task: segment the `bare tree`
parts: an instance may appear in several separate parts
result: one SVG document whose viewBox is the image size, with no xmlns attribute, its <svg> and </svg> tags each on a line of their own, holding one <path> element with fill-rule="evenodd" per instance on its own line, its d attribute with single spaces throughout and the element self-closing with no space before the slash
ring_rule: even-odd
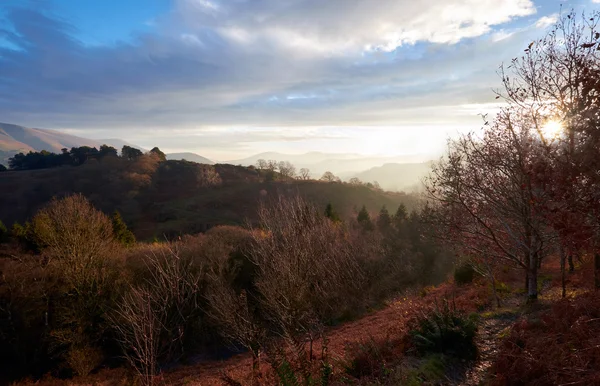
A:
<svg viewBox="0 0 600 386">
<path fill-rule="evenodd" d="M 357 186 L 359 186 L 363 184 L 361 180 L 359 178 L 355 177 L 354 177 L 349 180 L 349 184 Z"/>
<path fill-rule="evenodd" d="M 536 123 L 522 116 L 513 117 L 509 112 L 503 112 L 481 138 L 476 138 L 473 133 L 449 142 L 448 157 L 436 164 L 426 184 L 428 196 L 437 206 L 443 237 L 469 253 L 487 258 L 510 261 L 525 270 L 529 299 L 537 299 L 537 272 L 539 264 L 553 236 L 540 215 L 548 198 L 544 186 L 537 185 L 532 177 L 532 161 L 539 155 L 540 145 L 534 136 Z"/>
<path fill-rule="evenodd" d="M 326 171 L 322 176 L 320 180 L 322 181 L 331 182 L 340 182 L 340 181 L 339 177 L 335 176 L 332 172 L 328 171 Z"/>
<path fill-rule="evenodd" d="M 275 160 L 268 160 L 266 169 L 271 172 L 277 171 L 279 163 Z"/>
<path fill-rule="evenodd" d="M 199 311 L 200 290 L 204 272 L 202 265 L 194 261 L 193 256 L 182 253 L 178 244 L 171 244 L 149 252 L 145 258 L 146 275 L 141 283 L 132 286 L 116 309 L 111 318 L 113 328 L 117 331 L 122 349 L 129 362 L 138 372 L 144 384 L 151 384 L 154 376 L 159 372 L 159 360 L 170 361 L 178 359 L 182 354 L 182 345 L 186 330 Z"/>
<path fill-rule="evenodd" d="M 310 342 L 320 333 L 322 322 L 337 315 L 348 306 L 348 301 L 359 297 L 357 292 L 363 280 L 363 276 L 343 229 L 323 216 L 311 205 L 300 197 L 286 198 L 280 196 L 274 203 L 259 208 L 260 232 L 255 232 L 255 241 L 252 247 L 251 254 L 259 271 L 256 286 L 260 294 L 261 305 L 266 315 L 290 344 L 297 345 L 306 339 Z"/>
<path fill-rule="evenodd" d="M 310 178 L 310 170 L 307 168 L 301 168 L 300 170 L 299 179 L 304 180 L 309 180 Z"/>
<path fill-rule="evenodd" d="M 266 160 L 262 159 L 258 159 L 256 165 L 256 167 L 260 170 L 266 170 L 268 165 Z"/>
<path fill-rule="evenodd" d="M 296 174 L 296 167 L 288 161 L 282 161 L 278 163 L 279 172 L 283 178 L 294 178 Z"/>
</svg>

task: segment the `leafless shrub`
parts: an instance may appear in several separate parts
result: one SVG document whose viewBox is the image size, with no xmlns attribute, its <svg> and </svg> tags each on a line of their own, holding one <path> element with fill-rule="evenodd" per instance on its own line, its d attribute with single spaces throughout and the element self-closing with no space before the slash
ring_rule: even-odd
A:
<svg viewBox="0 0 600 386">
<path fill-rule="evenodd" d="M 259 209 L 260 231 L 254 233 L 254 241 L 250 254 L 257 267 L 256 289 L 260 294 L 260 302 L 266 318 L 277 332 L 287 340 L 290 345 L 297 346 L 299 341 L 307 340 L 311 342 L 320 333 L 322 324 L 340 317 L 349 306 L 352 300 L 359 297 L 357 293 L 364 278 L 344 229 L 320 215 L 319 211 L 300 197 L 288 198 L 281 196 L 269 206 L 264 205 Z"/>
<path fill-rule="evenodd" d="M 181 357 L 184 335 L 189 324 L 198 313 L 203 273 L 202 267 L 189 256 L 181 253 L 179 244 L 170 244 L 147 255 L 145 261 L 147 275 L 140 284 L 133 285 L 117 307 L 111 318 L 112 324 L 117 334 L 127 360 L 136 370 L 145 384 L 151 384 L 159 369 L 159 361 L 172 361 Z"/>
</svg>

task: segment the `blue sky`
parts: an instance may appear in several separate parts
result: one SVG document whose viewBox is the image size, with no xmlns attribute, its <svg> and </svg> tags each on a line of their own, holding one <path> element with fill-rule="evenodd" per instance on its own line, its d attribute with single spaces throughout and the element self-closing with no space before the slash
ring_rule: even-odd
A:
<svg viewBox="0 0 600 386">
<path fill-rule="evenodd" d="M 237 158 L 261 151 L 304 152 L 310 150 L 388 155 L 441 152 L 446 136 L 480 127 L 479 112 L 493 111 L 496 106 L 492 89 L 500 85 L 495 71 L 500 64 L 519 54 L 531 40 L 542 35 L 562 8 L 592 11 L 597 5 L 590 0 L 572 1 L 544 0 L 377 0 L 260 0 L 4 0 L 0 4 L 0 121 L 28 126 L 57 129 L 92 138 L 119 137 L 149 148 L 156 145 L 169 151 L 193 151 L 217 159 Z"/>
</svg>

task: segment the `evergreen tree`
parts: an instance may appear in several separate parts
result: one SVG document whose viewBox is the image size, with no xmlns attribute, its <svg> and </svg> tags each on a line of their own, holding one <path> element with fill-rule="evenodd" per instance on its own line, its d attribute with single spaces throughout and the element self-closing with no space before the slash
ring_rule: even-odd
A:
<svg viewBox="0 0 600 386">
<path fill-rule="evenodd" d="M 363 205 L 357 216 L 357 220 L 359 224 L 364 230 L 368 230 L 369 231 L 374 229 L 374 227 L 369 214 L 367 210 L 365 205 Z"/>
<path fill-rule="evenodd" d="M 379 215 L 377 219 L 377 225 L 380 230 L 386 230 L 390 228 L 392 220 L 390 215 L 385 205 L 381 208 Z"/>
<path fill-rule="evenodd" d="M 113 232 L 116 240 L 126 247 L 132 246 L 136 242 L 135 237 L 132 232 L 128 229 L 119 212 L 115 211 L 111 219 L 113 227 Z"/>
<path fill-rule="evenodd" d="M 334 222 L 338 222 L 341 221 L 339 216 L 337 212 L 334 209 L 331 203 L 328 203 L 325 210 L 325 216 Z"/>
</svg>

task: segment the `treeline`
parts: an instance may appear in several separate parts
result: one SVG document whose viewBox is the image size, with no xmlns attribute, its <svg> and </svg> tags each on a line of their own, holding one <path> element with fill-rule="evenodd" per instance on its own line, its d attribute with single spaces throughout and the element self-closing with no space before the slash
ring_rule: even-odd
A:
<svg viewBox="0 0 600 386">
<path fill-rule="evenodd" d="M 51 202 L 36 214 L 27 225 L 0 231 L 7 257 L 0 259 L 0 365 L 4 374 L 39 376 L 46 373 L 61 377 L 86 374 L 104 366 L 126 365 L 135 371 L 144 384 L 150 384 L 163 367 L 197 354 L 216 352 L 234 348 L 246 350 L 252 354 L 256 371 L 262 353 L 267 353 L 275 374 L 284 366 L 301 378 L 309 375 L 296 366 L 307 366 L 313 341 L 326 335 L 326 326 L 360 316 L 363 312 L 411 286 L 425 285 L 444 278 L 452 263 L 451 257 L 438 247 L 424 218 L 426 212 L 407 212 L 403 205 L 392 215 L 384 208 L 374 217 L 363 207 L 351 221 L 343 222 L 332 205 L 319 209 L 300 197 L 277 197 L 259 207 L 257 224 L 248 228 L 220 226 L 205 233 L 160 243 L 137 243 L 117 213 L 111 219 L 93 207 L 83 196 L 75 195 Z"/>
<path fill-rule="evenodd" d="M 117 149 L 111 146 L 104 144 L 100 148 L 85 146 L 68 148 L 63 148 L 60 154 L 55 153 L 44 150 L 37 152 L 31 151 L 26 154 L 20 152 L 9 159 L 9 168 L 13 170 L 26 170 L 52 168 L 69 165 L 70 166 L 76 166 L 81 165 L 91 160 L 99 160 L 108 157 L 119 157 Z M 129 160 L 133 160 L 143 155 L 141 150 L 126 145 L 122 147 L 120 157 Z M 148 153 L 156 155 L 162 161 L 167 160 L 165 155 L 157 146 Z"/>
<path fill-rule="evenodd" d="M 301 168 L 298 170 L 295 165 L 288 161 L 282 161 L 258 159 L 254 168 L 265 173 L 265 180 L 270 181 L 276 179 L 276 177 L 286 180 L 292 179 L 303 180 L 311 180 L 311 171 L 307 168 Z M 365 186 L 371 189 L 382 190 L 378 182 L 377 181 L 364 183 L 360 179 L 353 177 L 347 182 L 351 185 L 360 186 Z M 334 183 L 339 183 L 343 182 L 340 178 L 330 171 L 325 171 L 319 179 L 319 181 Z"/>
</svg>

